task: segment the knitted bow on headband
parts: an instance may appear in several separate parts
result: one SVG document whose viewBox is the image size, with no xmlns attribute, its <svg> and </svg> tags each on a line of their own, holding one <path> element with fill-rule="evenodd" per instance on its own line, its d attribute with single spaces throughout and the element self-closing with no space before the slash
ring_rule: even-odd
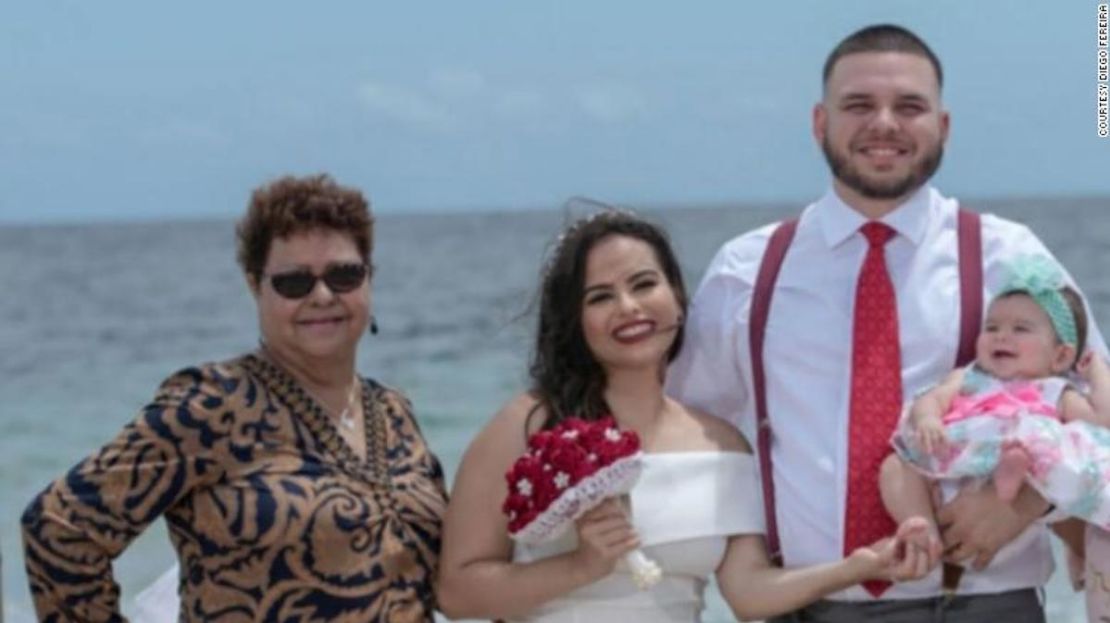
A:
<svg viewBox="0 0 1110 623">
<path fill-rule="evenodd" d="M 1076 322 L 1071 308 L 1060 291 L 1066 284 L 1062 270 L 1055 262 L 1042 255 L 1029 255 L 1016 258 L 1009 267 L 1009 275 L 998 296 L 1016 292 L 1025 293 L 1036 301 L 1048 315 L 1060 340 L 1066 344 L 1073 346 L 1078 346 Z"/>
</svg>

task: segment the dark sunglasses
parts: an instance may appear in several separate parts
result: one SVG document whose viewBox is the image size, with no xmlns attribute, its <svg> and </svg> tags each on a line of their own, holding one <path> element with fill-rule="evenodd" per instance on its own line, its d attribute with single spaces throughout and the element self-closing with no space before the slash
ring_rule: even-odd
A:
<svg viewBox="0 0 1110 623">
<path fill-rule="evenodd" d="M 318 280 L 322 279 L 332 293 L 340 294 L 352 291 L 361 286 L 368 273 L 368 267 L 361 263 L 345 263 L 329 265 L 320 277 L 306 269 L 299 269 L 270 275 L 269 279 L 274 290 L 283 297 L 289 299 L 300 299 L 311 293 L 315 287 Z"/>
</svg>

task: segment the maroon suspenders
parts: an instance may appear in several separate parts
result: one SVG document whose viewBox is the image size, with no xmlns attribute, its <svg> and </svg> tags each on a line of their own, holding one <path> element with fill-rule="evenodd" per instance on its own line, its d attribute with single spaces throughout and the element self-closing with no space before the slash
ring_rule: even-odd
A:
<svg viewBox="0 0 1110 623">
<path fill-rule="evenodd" d="M 982 322 L 983 269 L 980 219 L 978 214 L 961 208 L 958 212 L 958 248 L 960 280 L 961 312 L 960 339 L 955 366 L 961 367 L 973 361 L 976 341 Z"/>
<path fill-rule="evenodd" d="M 773 564 L 782 565 L 782 556 L 777 526 L 771 453 L 771 429 L 768 417 L 763 351 L 765 330 L 775 283 L 784 258 L 795 233 L 799 219 L 795 218 L 782 222 L 773 232 L 763 256 L 752 295 L 749 323 L 749 334 L 757 428 L 757 446 L 764 506 L 768 552 Z M 981 322 L 983 270 L 982 264 L 980 219 L 978 214 L 962 209 L 958 211 L 958 249 L 961 305 L 960 336 L 956 365 L 964 365 L 973 358 L 974 346 Z"/>
<path fill-rule="evenodd" d="M 775 283 L 787 250 L 792 240 L 799 220 L 795 218 L 783 222 L 775 229 L 762 258 L 752 297 L 749 324 L 749 334 L 757 427 L 757 450 L 760 467 L 761 481 L 765 515 L 766 539 L 769 555 L 773 564 L 781 566 L 782 558 L 775 511 L 775 502 L 771 454 L 771 431 L 767 414 L 763 349 L 765 330 Z"/>
</svg>

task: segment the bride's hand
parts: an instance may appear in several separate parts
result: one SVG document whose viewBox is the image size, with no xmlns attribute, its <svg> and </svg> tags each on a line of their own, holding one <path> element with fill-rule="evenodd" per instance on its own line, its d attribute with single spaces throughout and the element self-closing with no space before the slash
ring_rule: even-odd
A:
<svg viewBox="0 0 1110 623">
<path fill-rule="evenodd" d="M 926 575 L 938 564 L 942 551 L 942 545 L 934 525 L 920 517 L 913 517 L 900 524 L 895 536 L 882 539 L 866 547 L 860 548 L 851 553 L 851 558 L 859 562 L 865 571 L 865 579 L 879 579 L 897 582 L 920 579 Z"/>
<path fill-rule="evenodd" d="M 585 572 L 590 580 L 594 581 L 611 573 L 621 557 L 639 546 L 639 540 L 624 510 L 618 500 L 611 498 L 585 514 L 576 523 L 578 546 L 573 555 L 578 564 Z"/>
</svg>

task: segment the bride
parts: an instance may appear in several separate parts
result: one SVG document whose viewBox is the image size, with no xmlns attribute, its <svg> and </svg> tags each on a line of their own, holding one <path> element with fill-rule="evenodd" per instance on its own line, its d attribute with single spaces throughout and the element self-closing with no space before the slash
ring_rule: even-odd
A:
<svg viewBox="0 0 1110 623">
<path fill-rule="evenodd" d="M 905 540 L 918 541 L 925 524 L 919 517 L 906 521 L 895 536 L 855 551 L 840 562 L 785 571 L 769 563 L 762 536 L 762 513 L 751 449 L 740 433 L 723 421 L 691 409 L 663 395 L 665 366 L 681 349 L 686 298 L 679 266 L 662 229 L 626 212 L 607 210 L 576 222 L 563 233 L 543 274 L 535 350 L 530 368 L 531 390 L 511 400 L 473 440 L 460 465 L 446 516 L 437 591 L 439 606 L 448 617 L 554 622 L 585 621 L 698 622 L 708 575 L 715 572 L 723 596 L 737 617 L 748 620 L 780 614 L 867 579 L 900 580 L 921 577 L 936 563 L 937 553 L 922 551 Z M 639 435 L 645 453 L 643 474 L 631 495 L 631 515 L 618 500 L 609 500 L 580 519 L 573 533 L 545 546 L 513 545 L 500 509 L 506 494 L 505 471 L 525 450 L 526 436 L 570 416 L 595 419 L 608 414 Z M 645 592 L 636 588 L 622 556 L 639 546 L 663 568 L 663 581 Z"/>
</svg>

